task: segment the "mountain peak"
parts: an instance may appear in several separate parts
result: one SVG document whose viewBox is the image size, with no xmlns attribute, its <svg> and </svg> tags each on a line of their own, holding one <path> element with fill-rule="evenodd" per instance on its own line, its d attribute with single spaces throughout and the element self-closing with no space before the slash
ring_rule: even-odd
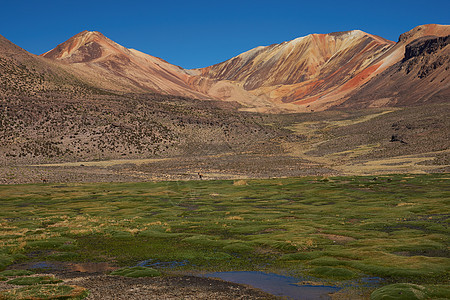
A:
<svg viewBox="0 0 450 300">
<path fill-rule="evenodd" d="M 362 31 L 357 29 L 354 30 L 344 31 L 333 32 L 328 34 L 329 35 L 337 37 L 354 36 L 366 35 L 368 34 Z"/>
<path fill-rule="evenodd" d="M 445 36 L 450 34 L 450 25 L 430 24 L 424 24 L 426 25 L 421 25 L 416 27 L 411 30 L 400 35 L 398 42 L 410 42 L 415 39 L 425 36 Z"/>
<path fill-rule="evenodd" d="M 129 50 L 104 36 L 103 34 L 97 31 L 89 31 L 85 30 L 77 34 L 55 48 L 41 55 L 48 58 L 65 61 L 71 63 L 88 62 L 100 59 L 114 53 L 116 54 L 126 52 Z"/>
<path fill-rule="evenodd" d="M 91 31 L 85 30 L 79 33 L 74 36 L 73 37 L 73 38 L 77 37 L 78 38 L 83 38 L 87 40 L 99 38 L 106 38 L 103 34 L 97 31 Z"/>
<path fill-rule="evenodd" d="M 350 31 L 336 32 L 328 34 L 312 34 L 289 41 L 264 47 L 258 47 L 241 54 L 229 60 L 201 70 L 201 75 L 218 80 L 228 80 L 236 82 L 241 82 L 244 89 L 249 90 L 264 89 L 264 91 L 283 85 L 288 85 L 294 89 L 294 85 L 320 79 L 327 84 L 334 80 L 339 83 L 347 78 L 349 73 L 354 73 L 365 67 L 367 63 L 395 43 L 380 37 L 366 33 L 360 30 L 352 30 Z M 299 99 L 299 96 L 295 95 L 289 98 L 282 96 L 285 102 Z"/>
</svg>

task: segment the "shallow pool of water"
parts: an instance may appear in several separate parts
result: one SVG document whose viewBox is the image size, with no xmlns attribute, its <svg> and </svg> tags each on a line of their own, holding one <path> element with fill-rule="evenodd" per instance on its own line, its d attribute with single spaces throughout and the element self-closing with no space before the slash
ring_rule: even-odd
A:
<svg viewBox="0 0 450 300">
<path fill-rule="evenodd" d="M 147 259 L 149 260 L 140 261 L 136 266 L 148 267 L 159 268 L 172 268 L 184 266 L 188 264 L 188 262 L 187 260 L 179 261 L 172 261 L 164 262 L 156 261 L 152 259 Z"/>
<path fill-rule="evenodd" d="M 61 269 L 61 266 L 59 264 L 45 261 L 39 261 L 41 262 L 36 262 L 27 267 L 30 269 L 39 269 L 52 271 L 56 270 Z"/>
<path fill-rule="evenodd" d="M 202 275 L 206 277 L 217 278 L 227 281 L 242 284 L 249 285 L 276 296 L 282 296 L 287 297 L 290 299 L 300 299 L 305 300 L 312 299 L 331 299 L 328 293 L 334 293 L 340 290 L 341 288 L 333 286 L 319 285 L 297 285 L 298 282 L 302 281 L 302 279 L 270 273 L 267 273 L 255 271 L 236 271 L 234 272 L 216 272 Z"/>
</svg>

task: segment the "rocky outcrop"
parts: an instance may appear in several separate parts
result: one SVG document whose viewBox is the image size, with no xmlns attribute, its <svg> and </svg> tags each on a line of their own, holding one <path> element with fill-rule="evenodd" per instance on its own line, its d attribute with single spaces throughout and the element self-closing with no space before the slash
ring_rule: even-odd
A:
<svg viewBox="0 0 450 300">
<path fill-rule="evenodd" d="M 405 55 L 403 61 L 409 60 L 411 58 L 425 55 L 434 53 L 443 48 L 447 46 L 450 42 L 450 35 L 442 37 L 428 36 L 420 38 L 408 44 L 405 48 Z"/>
<path fill-rule="evenodd" d="M 44 57 L 68 62 L 73 63 L 88 62 L 97 59 L 101 58 L 103 54 L 102 48 L 102 43 L 115 43 L 109 40 L 100 33 L 89 33 L 87 30 L 78 34 L 71 38 L 67 41 L 59 45 L 55 48 L 42 55 Z"/>
<path fill-rule="evenodd" d="M 377 106 L 407 106 L 435 102 L 448 102 L 450 95 L 450 78 L 448 74 L 450 67 L 450 51 L 449 40 L 450 26 L 426 25 L 420 26 L 401 36 L 396 46 L 386 56 L 385 60 L 392 56 L 396 56 L 402 51 L 402 56 L 392 65 L 365 85 L 350 95 L 349 99 L 339 106 L 346 107 L 359 108 Z M 435 36 L 439 33 L 443 36 Z"/>
<path fill-rule="evenodd" d="M 405 56 L 400 65 L 400 69 L 404 69 L 407 74 L 416 70 L 417 78 L 425 78 L 435 70 L 447 64 L 447 66 L 450 59 L 447 52 L 440 55 L 435 54 L 447 46 L 450 42 L 450 35 L 445 37 L 426 37 L 420 38 L 412 42 L 405 47 Z"/>
</svg>

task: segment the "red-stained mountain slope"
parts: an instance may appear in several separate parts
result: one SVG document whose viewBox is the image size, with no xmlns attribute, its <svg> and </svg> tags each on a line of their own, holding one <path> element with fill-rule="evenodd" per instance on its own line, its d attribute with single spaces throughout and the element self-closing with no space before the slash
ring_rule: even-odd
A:
<svg viewBox="0 0 450 300">
<path fill-rule="evenodd" d="M 280 44 L 257 47 L 221 63 L 201 69 L 186 70 L 155 57 L 121 46 L 97 32 L 83 31 L 42 56 L 70 66 L 74 74 L 90 84 L 103 89 L 126 92 L 156 92 L 205 99 L 215 99 L 240 102 L 246 110 L 269 112 L 325 110 L 334 107 L 361 107 L 403 105 L 428 101 L 445 101 L 448 84 L 448 72 L 449 56 L 446 36 L 450 35 L 450 26 L 432 24 L 419 26 L 401 35 L 397 43 L 357 30 L 325 34 L 313 34 Z"/>
</svg>

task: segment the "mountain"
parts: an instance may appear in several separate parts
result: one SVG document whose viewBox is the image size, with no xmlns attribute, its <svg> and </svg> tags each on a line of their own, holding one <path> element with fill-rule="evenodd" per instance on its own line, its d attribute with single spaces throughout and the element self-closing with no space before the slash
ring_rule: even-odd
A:
<svg viewBox="0 0 450 300">
<path fill-rule="evenodd" d="M 401 106 L 436 102 L 437 103 L 447 102 L 450 97 L 450 76 L 448 76 L 450 67 L 450 26 L 434 25 L 427 25 L 419 26 L 401 35 L 397 44 L 384 55 L 383 59 L 385 63 L 384 71 L 354 93 L 339 107 L 348 108 L 356 108 L 386 106 Z"/>
<path fill-rule="evenodd" d="M 136 93 L 154 92 L 164 94 L 183 96 L 201 99 L 208 99 L 229 100 L 243 104 L 244 106 L 269 108 L 274 111 L 274 104 L 262 97 L 257 97 L 237 85 L 223 81 L 217 81 L 202 77 L 194 76 L 196 72 L 173 65 L 159 58 L 131 49 L 126 48 L 109 39 L 99 32 L 91 31 L 83 31 L 51 50 L 41 55 L 42 57 L 65 64 L 70 67 L 75 75 L 92 85 L 105 90 Z"/>
<path fill-rule="evenodd" d="M 161 72 L 153 77 L 165 87 L 174 82 L 175 75 L 184 74 L 183 70 L 158 59 L 122 47 L 107 39 L 102 34 L 85 32 L 42 56 L 33 55 L 0 36 L 0 178 L 9 177 L 9 166 L 35 164 L 52 162 L 115 159 L 158 158 L 205 155 L 221 153 L 259 151 L 261 142 L 267 143 L 276 136 L 283 134 L 281 130 L 257 123 L 236 110 L 233 104 L 220 101 L 206 101 L 170 95 L 151 93 L 147 86 L 137 89 L 127 82 L 124 76 L 133 71 L 143 76 L 145 68 Z M 40 177 L 40 169 L 23 177 L 33 176 Z M 120 58 L 124 62 L 116 68 L 111 68 Z M 174 84 L 176 91 L 181 93 L 183 86 Z M 75 180 L 80 176 L 63 173 Z M 102 84 L 100 76 L 105 76 L 106 85 Z M 190 94 L 195 94 L 196 90 L 187 90 Z M 119 87 L 108 86 L 117 83 Z M 113 92 L 104 91 L 110 87 Z M 172 77 L 168 72 L 174 70 Z M 126 93 L 127 89 L 135 93 Z"/>
<path fill-rule="evenodd" d="M 387 76 L 376 76 L 405 59 L 405 47 L 417 39 L 427 36 L 443 37 L 450 35 L 450 26 L 431 24 L 417 27 L 401 36 L 397 43 L 357 30 L 326 34 L 313 34 L 284 43 L 255 48 L 226 61 L 209 67 L 194 70 L 198 77 L 227 82 L 240 86 L 253 95 L 260 97 L 264 97 L 276 105 L 295 104 L 296 110 L 304 111 L 323 110 L 339 105 L 352 97 L 352 104 L 345 105 L 358 107 L 381 106 L 385 99 L 371 98 L 372 90 L 362 87 L 376 77 L 378 83 L 373 85 L 373 91 L 395 85 Z M 447 48 L 434 54 L 440 62 L 448 61 Z M 445 85 L 436 82 L 423 89 L 424 82 L 419 89 L 430 92 L 435 89 Z M 401 101 L 394 101 L 389 105 L 396 105 L 403 102 L 409 102 L 407 87 Z M 360 97 L 371 99 L 358 106 L 357 102 Z M 405 77 L 402 81 L 411 83 L 411 86 L 416 86 L 414 82 Z M 422 64 L 427 65 L 429 60 L 422 60 Z"/>
<path fill-rule="evenodd" d="M 313 34 L 287 42 L 264 47 L 258 47 L 219 64 L 197 70 L 199 76 L 217 80 L 230 81 L 259 96 L 265 95 L 273 102 L 278 104 L 293 103 L 300 105 L 327 106 L 328 101 L 326 97 L 337 92 L 348 92 L 355 88 L 356 84 L 352 84 L 352 78 L 360 76 L 367 78 L 373 69 L 367 70 L 368 66 L 385 53 L 394 43 L 385 39 L 357 30 L 327 34 Z"/>
<path fill-rule="evenodd" d="M 281 44 L 258 48 L 241 55 L 233 63 L 229 61 L 203 69 L 185 70 L 159 59 L 119 45 L 97 32 L 83 32 L 41 56 L 31 54 L 0 36 L 0 177 L 3 183 L 39 181 L 70 181 L 151 180 L 157 178 L 193 179 L 199 171 L 220 178 L 291 176 L 322 174 L 343 174 L 348 171 L 369 168 L 367 160 L 380 159 L 372 164 L 377 171 L 400 172 L 414 170 L 437 172 L 448 169 L 448 71 L 449 67 L 448 26 L 424 25 L 402 35 L 397 44 L 360 31 L 309 36 Z M 94 169 L 84 162 L 124 159 L 130 164 L 119 167 L 104 165 Z M 33 164 L 71 162 L 72 164 L 44 169 Z M 328 110 L 311 114 L 273 114 L 278 112 Z M 363 109 L 372 106 L 409 106 L 403 109 Z M 135 165 L 134 159 L 144 159 L 143 166 Z M 268 112 L 272 114 L 257 114 L 245 111 Z M 267 66 L 266 72 L 259 70 L 260 66 Z M 188 95 L 196 99 L 172 95 Z"/>
<path fill-rule="evenodd" d="M 210 99 L 239 102 L 242 110 L 273 113 L 295 111 L 305 112 L 326 110 L 335 107 L 348 107 L 357 108 L 417 104 L 425 101 L 442 102 L 446 100 L 448 92 L 448 78 L 449 50 L 446 37 L 450 34 L 450 26 L 431 24 L 417 27 L 401 35 L 397 43 L 357 30 L 324 34 L 312 34 L 279 44 L 257 47 L 221 63 L 206 68 L 187 70 L 150 55 L 121 46 L 98 32 L 83 31 L 41 56 L 48 62 L 52 62 L 83 82 L 98 89 L 123 93 L 146 93 L 151 92 L 202 99 Z"/>
<path fill-rule="evenodd" d="M 0 35 L 0 100 L 3 99 L 21 98 L 26 97 L 36 99 L 44 97 L 52 97 L 61 96 L 65 98 L 71 98 L 75 95 L 79 96 L 93 93 L 94 88 L 73 75 L 71 70 L 65 66 L 32 54 L 12 43 L 4 37 Z"/>
<path fill-rule="evenodd" d="M 108 90 L 139 93 L 146 92 L 152 92 L 205 99 L 207 96 L 192 89 L 187 83 L 189 75 L 183 68 L 173 65 L 159 58 L 148 55 L 133 49 L 128 49 L 118 44 L 96 31 L 83 31 L 51 50 L 43 54 L 42 57 L 68 64 L 76 75 L 83 78 L 90 83 Z"/>
</svg>

